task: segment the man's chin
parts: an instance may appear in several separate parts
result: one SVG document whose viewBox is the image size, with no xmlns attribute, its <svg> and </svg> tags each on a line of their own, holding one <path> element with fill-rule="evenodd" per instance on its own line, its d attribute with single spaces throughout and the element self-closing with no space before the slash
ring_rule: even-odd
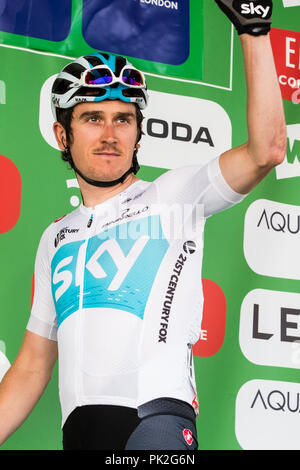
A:
<svg viewBox="0 0 300 470">
<path fill-rule="evenodd" d="M 124 171 L 114 171 L 106 172 L 100 171 L 102 172 L 97 171 L 91 172 L 88 175 L 86 174 L 83 175 L 86 176 L 90 179 L 97 181 L 104 182 L 108 182 L 117 180 L 123 176 L 126 172 L 129 169 L 124 169 Z"/>
</svg>

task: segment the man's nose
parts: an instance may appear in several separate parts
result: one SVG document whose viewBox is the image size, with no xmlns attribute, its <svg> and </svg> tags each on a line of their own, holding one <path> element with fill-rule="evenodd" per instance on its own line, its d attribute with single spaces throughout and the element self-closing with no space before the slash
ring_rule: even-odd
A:
<svg viewBox="0 0 300 470">
<path fill-rule="evenodd" d="M 101 137 L 102 142 L 113 143 L 115 143 L 117 140 L 115 130 L 113 124 L 108 122 L 109 123 L 105 123 Z"/>
</svg>

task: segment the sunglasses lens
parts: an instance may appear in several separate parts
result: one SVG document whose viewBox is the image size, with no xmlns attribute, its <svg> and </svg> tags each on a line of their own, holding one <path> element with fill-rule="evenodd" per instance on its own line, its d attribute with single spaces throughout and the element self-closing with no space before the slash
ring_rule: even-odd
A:
<svg viewBox="0 0 300 470">
<path fill-rule="evenodd" d="M 113 79 L 112 75 L 109 69 L 103 68 L 99 69 L 93 69 L 86 74 L 85 79 L 85 84 L 90 85 L 104 85 L 104 86 L 111 83 Z"/>
<path fill-rule="evenodd" d="M 127 69 L 123 71 L 122 78 L 123 83 L 127 85 L 142 86 L 144 85 L 144 81 L 142 76 L 140 72 L 134 69 Z"/>
</svg>

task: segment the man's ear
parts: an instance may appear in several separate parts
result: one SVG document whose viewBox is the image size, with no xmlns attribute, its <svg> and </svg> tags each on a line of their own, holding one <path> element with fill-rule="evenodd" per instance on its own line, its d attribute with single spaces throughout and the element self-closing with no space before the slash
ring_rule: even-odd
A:
<svg viewBox="0 0 300 470">
<path fill-rule="evenodd" d="M 57 122 L 56 121 L 53 125 L 53 130 L 59 149 L 63 151 L 66 150 L 67 144 L 66 133 L 64 128 L 61 123 Z"/>
<path fill-rule="evenodd" d="M 139 128 L 138 129 L 138 134 L 137 143 L 139 142 L 144 134 L 142 126 L 142 123 L 141 123 Z M 136 148 L 140 148 L 140 145 L 136 144 Z"/>
</svg>

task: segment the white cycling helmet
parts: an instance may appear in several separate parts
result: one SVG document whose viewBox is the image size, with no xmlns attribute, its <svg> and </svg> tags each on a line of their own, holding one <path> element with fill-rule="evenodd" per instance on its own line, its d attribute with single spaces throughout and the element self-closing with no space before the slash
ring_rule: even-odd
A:
<svg viewBox="0 0 300 470">
<path fill-rule="evenodd" d="M 66 109 L 83 102 L 93 102 L 102 101 L 107 99 L 114 100 L 118 99 L 125 102 L 136 103 L 141 110 L 146 108 L 148 101 L 148 94 L 144 74 L 131 65 L 125 57 L 119 56 L 112 54 L 98 52 L 93 54 L 80 57 L 76 59 L 63 68 L 56 78 L 52 88 L 52 109 L 55 121 L 57 117 L 56 112 L 56 108 Z"/>
</svg>

